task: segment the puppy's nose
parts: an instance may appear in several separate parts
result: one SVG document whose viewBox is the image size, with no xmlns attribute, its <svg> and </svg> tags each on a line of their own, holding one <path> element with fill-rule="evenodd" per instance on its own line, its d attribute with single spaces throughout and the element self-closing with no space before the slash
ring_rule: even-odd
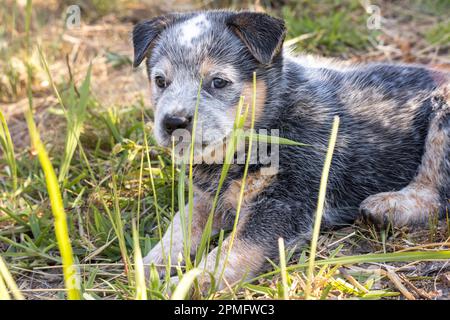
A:
<svg viewBox="0 0 450 320">
<path fill-rule="evenodd" d="M 168 116 L 167 116 L 163 119 L 163 124 L 165 129 L 168 134 L 172 134 L 175 130 L 180 129 L 186 129 L 189 125 L 191 121 L 191 117 Z"/>
</svg>

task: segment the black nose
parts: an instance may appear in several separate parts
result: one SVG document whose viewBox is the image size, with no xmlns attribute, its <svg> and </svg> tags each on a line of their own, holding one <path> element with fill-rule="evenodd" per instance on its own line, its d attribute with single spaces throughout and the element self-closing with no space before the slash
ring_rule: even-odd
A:
<svg viewBox="0 0 450 320">
<path fill-rule="evenodd" d="M 168 134 L 172 134 L 175 130 L 180 129 L 186 129 L 189 125 L 191 121 L 191 118 L 189 117 L 168 116 L 167 116 L 163 119 L 163 124 L 165 129 Z"/>
</svg>

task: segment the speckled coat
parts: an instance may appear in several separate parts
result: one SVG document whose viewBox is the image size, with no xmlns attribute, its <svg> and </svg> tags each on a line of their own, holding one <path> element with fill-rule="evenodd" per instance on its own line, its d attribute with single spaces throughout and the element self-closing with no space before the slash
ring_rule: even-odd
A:
<svg viewBox="0 0 450 320">
<path fill-rule="evenodd" d="M 155 136 L 160 144 L 169 146 L 171 132 L 167 130 L 167 122 L 174 117 L 185 119 L 183 127 L 190 129 L 196 102 L 199 83 L 202 78 L 198 119 L 203 140 L 209 142 L 225 137 L 231 132 L 239 98 L 244 95 L 251 100 L 252 74 L 257 72 L 256 129 L 279 129 L 281 137 L 312 145 L 308 147 L 280 145 L 279 171 L 274 175 L 261 175 L 261 165 L 250 165 L 241 215 L 231 253 L 225 268 L 224 277 L 229 283 L 256 275 L 266 267 L 266 257 L 275 261 L 278 255 L 277 240 L 281 236 L 290 248 L 309 239 L 316 207 L 320 180 L 333 117 L 340 116 L 340 126 L 328 183 L 323 228 L 332 228 L 351 223 L 360 215 L 381 226 L 389 222 L 398 225 L 424 225 L 433 214 L 443 216 L 449 210 L 450 184 L 450 88 L 448 74 L 416 65 L 375 63 L 350 65 L 317 57 L 289 54 L 282 46 L 286 32 L 283 21 L 262 13 L 222 11 L 207 11 L 179 14 L 171 14 L 142 22 L 135 26 L 133 33 L 136 67 L 146 58 L 155 112 Z M 195 252 L 208 216 L 221 171 L 221 165 L 200 164 L 195 166 L 194 177 L 196 188 L 191 249 L 191 254 Z M 229 228 L 234 221 L 244 165 L 233 165 L 222 189 L 213 224 L 214 231 Z M 165 264 L 170 236 L 168 231 L 163 239 L 146 257 L 145 263 Z M 181 226 L 178 213 L 173 222 L 174 238 L 172 253 L 174 262 L 183 248 Z M 218 251 L 214 248 L 200 265 L 213 273 Z M 224 267 L 224 256 L 231 241 L 226 238 L 218 266 Z M 203 276 L 201 281 L 206 288 L 209 283 L 209 276 Z M 218 77 L 227 84 L 220 88 L 216 86 Z M 223 280 L 216 284 L 223 288 Z"/>
</svg>

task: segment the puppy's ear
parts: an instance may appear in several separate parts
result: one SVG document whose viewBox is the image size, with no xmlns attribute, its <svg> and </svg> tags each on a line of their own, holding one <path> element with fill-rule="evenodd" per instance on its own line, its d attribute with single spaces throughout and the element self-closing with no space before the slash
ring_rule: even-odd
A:
<svg viewBox="0 0 450 320">
<path fill-rule="evenodd" d="M 173 23 L 174 19 L 174 15 L 165 15 L 153 19 L 140 22 L 134 26 L 132 36 L 133 40 L 134 54 L 134 58 L 133 67 L 138 67 L 147 55 L 148 52 L 151 46 L 154 41 L 165 28 L 169 25 Z"/>
<path fill-rule="evenodd" d="M 263 13 L 249 12 L 242 12 L 231 15 L 227 22 L 228 27 L 241 39 L 248 48 L 251 54 L 262 64 L 270 64 L 272 60 L 280 50 L 286 35 L 286 28 L 283 20 L 275 18 Z"/>
</svg>

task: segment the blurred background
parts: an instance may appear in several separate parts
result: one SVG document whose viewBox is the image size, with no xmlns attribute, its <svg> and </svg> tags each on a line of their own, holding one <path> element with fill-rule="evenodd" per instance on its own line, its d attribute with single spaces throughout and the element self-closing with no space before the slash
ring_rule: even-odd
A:
<svg viewBox="0 0 450 320">
<path fill-rule="evenodd" d="M 450 58 L 450 0 L 395 0 L 391 1 L 345 0 L 272 0 L 240 1 L 212 0 L 208 1 L 182 0 L 154 1 L 116 0 L 33 0 L 32 5 L 31 36 L 33 42 L 41 45 L 49 63 L 56 82 L 67 82 L 69 64 L 74 78 L 83 73 L 91 60 L 94 66 L 93 91 L 102 103 L 108 105 L 130 102 L 136 90 L 131 83 L 131 60 L 130 30 L 135 22 L 167 12 L 219 8 L 248 9 L 267 12 L 285 19 L 289 30 L 288 36 L 300 51 L 358 61 L 377 60 L 389 60 L 426 63 L 442 68 L 449 68 Z M 0 0 L 0 102 L 8 117 L 21 112 L 20 102 L 25 96 L 25 22 L 25 0 Z M 33 59 L 34 72 L 33 93 L 43 99 L 49 91 L 48 83 L 37 58 L 34 46 Z M 73 4 L 79 7 L 79 19 L 74 19 L 70 8 Z"/>
<path fill-rule="evenodd" d="M 47 77 L 39 61 L 36 44 L 40 44 L 49 64 L 55 83 L 63 86 L 71 81 L 72 76 L 76 83 L 85 74 L 88 64 L 93 62 L 92 92 L 101 106 L 128 105 L 144 94 L 144 104 L 146 84 L 139 71 L 135 72 L 131 69 L 132 48 L 130 40 L 130 32 L 134 23 L 171 11 L 200 10 L 214 8 L 248 9 L 267 12 L 285 19 L 289 30 L 288 41 L 296 45 L 297 51 L 336 57 L 354 61 L 366 61 L 381 60 L 431 64 L 436 67 L 450 69 L 450 0 L 408 0 L 380 1 L 358 0 L 270 0 L 236 1 L 216 0 L 204 1 L 172 0 L 164 1 L 142 0 L 33 0 L 32 5 L 31 34 L 32 48 L 30 62 L 33 67 L 33 94 L 36 98 L 34 102 L 39 117 L 52 117 L 44 111 L 55 105 L 56 101 L 52 94 Z M 26 81 L 25 0 L 0 0 L 0 105 L 10 123 L 14 141 L 18 145 L 26 143 L 26 137 L 19 135 L 27 130 L 21 130 L 23 107 L 27 105 L 25 85 Z"/>
</svg>

